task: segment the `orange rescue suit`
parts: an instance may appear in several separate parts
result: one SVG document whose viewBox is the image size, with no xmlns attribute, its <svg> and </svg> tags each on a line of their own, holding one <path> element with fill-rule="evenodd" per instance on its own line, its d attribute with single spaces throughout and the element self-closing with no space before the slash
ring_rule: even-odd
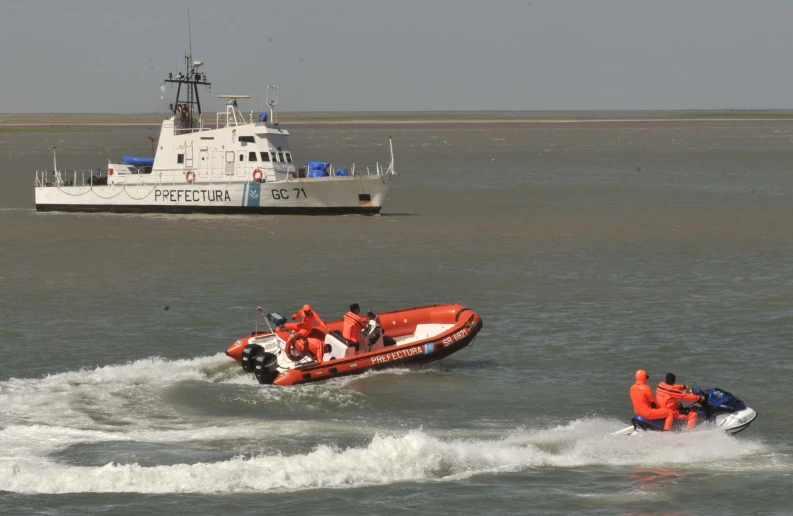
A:
<svg viewBox="0 0 793 516">
<path fill-rule="evenodd" d="M 328 334 L 329 330 L 318 314 L 311 309 L 310 305 L 306 304 L 301 310 L 292 315 L 292 319 L 302 318 L 301 322 L 284 324 L 284 328 L 296 332 L 288 343 L 286 349 L 288 356 L 294 346 L 299 354 L 305 355 L 309 353 L 313 354 L 318 363 L 323 363 L 324 347 L 324 341 L 308 336 L 316 323 Z"/>
<path fill-rule="evenodd" d="M 687 386 L 682 384 L 669 384 L 665 382 L 660 382 L 656 390 L 656 397 L 658 405 L 663 408 L 677 409 L 680 405 L 679 401 L 694 402 L 700 399 L 699 395 L 684 392 Z"/>
<path fill-rule="evenodd" d="M 367 323 L 367 319 L 358 315 L 351 311 L 348 311 L 343 318 L 343 337 L 350 342 L 357 343 L 358 341 L 358 332 L 363 330 Z"/>
<path fill-rule="evenodd" d="M 664 430 L 670 430 L 677 411 L 666 408 L 658 408 L 657 402 L 650 387 L 646 385 L 647 373 L 640 369 L 636 374 L 636 382 L 630 389 L 630 395 L 635 414 L 649 420 L 665 419 Z"/>
<path fill-rule="evenodd" d="M 283 326 L 288 330 L 295 331 L 307 337 L 316 322 L 323 329 L 325 333 L 329 332 L 328 328 L 316 312 L 310 311 L 307 315 L 305 310 L 301 310 L 291 316 L 293 320 L 302 317 L 302 321 L 295 323 L 288 323 Z"/>
<path fill-rule="evenodd" d="M 688 402 L 694 402 L 700 399 L 699 395 L 684 392 L 687 386 L 680 384 L 669 384 L 665 382 L 660 382 L 656 390 L 656 396 L 659 407 L 675 410 L 675 419 L 687 419 L 687 428 L 690 430 L 695 427 L 697 415 L 696 411 L 692 410 L 687 414 L 680 414 L 676 412 L 681 408 L 680 400 Z"/>
<path fill-rule="evenodd" d="M 301 358 L 291 358 L 296 356 L 312 354 L 319 365 L 323 363 L 325 345 L 323 341 L 312 337 L 305 337 L 302 333 L 298 331 L 287 342 L 285 351 L 292 361 L 299 361 Z"/>
<path fill-rule="evenodd" d="M 309 350 L 319 364 L 323 363 L 325 344 L 322 340 L 310 337 L 307 338 Z"/>
</svg>

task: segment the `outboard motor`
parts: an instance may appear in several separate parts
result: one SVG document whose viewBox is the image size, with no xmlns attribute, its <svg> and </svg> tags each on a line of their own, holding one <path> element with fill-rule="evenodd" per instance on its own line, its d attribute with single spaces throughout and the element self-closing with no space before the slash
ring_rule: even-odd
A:
<svg viewBox="0 0 793 516">
<path fill-rule="evenodd" d="M 247 373 L 250 373 L 254 371 L 254 360 L 256 356 L 263 352 L 262 346 L 255 344 L 249 344 L 245 346 L 242 352 L 241 359 L 241 363 L 243 371 Z"/>
<path fill-rule="evenodd" d="M 253 362 L 254 366 L 253 369 L 254 375 L 260 384 L 272 384 L 277 376 L 279 375 L 277 357 L 271 353 L 264 352 L 255 356 Z"/>
</svg>

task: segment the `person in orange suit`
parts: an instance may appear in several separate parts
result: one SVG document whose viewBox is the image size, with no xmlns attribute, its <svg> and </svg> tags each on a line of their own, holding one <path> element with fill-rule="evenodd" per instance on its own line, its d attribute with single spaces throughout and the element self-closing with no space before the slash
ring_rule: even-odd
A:
<svg viewBox="0 0 793 516">
<path fill-rule="evenodd" d="M 363 317 L 359 316 L 360 310 L 359 304 L 355 303 L 350 306 L 350 311 L 343 315 L 343 330 L 342 334 L 348 345 L 358 347 L 358 332 L 363 330 L 367 323 L 367 319 Z"/>
<path fill-rule="evenodd" d="M 665 419 L 664 430 L 670 430 L 673 423 L 676 411 L 668 408 L 659 408 L 659 407 L 650 387 L 646 383 L 649 377 L 645 370 L 638 370 L 635 375 L 636 381 L 630 388 L 630 395 L 635 414 L 649 420 Z"/>
<path fill-rule="evenodd" d="M 659 383 L 656 390 L 656 397 L 659 407 L 674 410 L 676 419 L 687 419 L 687 429 L 691 430 L 696 426 L 697 411 L 691 410 L 686 414 L 680 413 L 682 406 L 680 401 L 692 402 L 701 401 L 702 397 L 690 392 L 690 387 L 682 384 L 675 384 L 676 378 L 673 373 L 667 373 L 664 382 Z"/>
<path fill-rule="evenodd" d="M 316 338 L 304 336 L 301 331 L 297 331 L 286 341 L 285 351 L 288 357 L 291 361 L 299 362 L 305 356 L 310 354 L 318 364 L 322 364 L 324 361 L 325 343 L 321 340 Z"/>
<path fill-rule="evenodd" d="M 295 332 L 287 342 L 286 349 L 287 355 L 294 360 L 294 354 L 291 353 L 293 347 L 299 355 L 312 354 L 318 363 L 323 363 L 323 358 L 325 345 L 323 341 L 309 336 L 310 332 L 316 324 L 326 333 L 330 332 L 326 325 L 316 312 L 314 312 L 309 304 L 305 304 L 301 310 L 291 316 L 293 320 L 303 318 L 300 322 L 283 324 L 283 328 Z"/>
<path fill-rule="evenodd" d="M 308 348 L 309 352 L 314 358 L 318 364 L 323 364 L 324 360 L 325 346 L 326 348 L 324 341 L 309 336 L 306 340 L 308 341 Z"/>
<path fill-rule="evenodd" d="M 292 331 L 300 332 L 306 338 L 316 323 L 326 334 L 330 331 L 324 322 L 317 313 L 312 310 L 310 304 L 305 304 L 301 310 L 291 316 L 293 320 L 300 318 L 302 318 L 302 321 L 295 323 L 288 323 L 284 325 L 285 329 Z"/>
</svg>

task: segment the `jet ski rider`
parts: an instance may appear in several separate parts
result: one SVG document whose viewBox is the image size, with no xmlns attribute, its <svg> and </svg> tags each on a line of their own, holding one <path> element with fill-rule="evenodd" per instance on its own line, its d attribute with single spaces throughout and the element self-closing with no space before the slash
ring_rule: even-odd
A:
<svg viewBox="0 0 793 516">
<path fill-rule="evenodd" d="M 656 397 L 658 405 L 662 408 L 667 408 L 675 411 L 675 419 L 687 419 L 687 429 L 692 431 L 696 424 L 697 412 L 693 410 L 683 409 L 680 401 L 692 402 L 703 401 L 704 397 L 699 395 L 693 394 L 689 386 L 682 384 L 675 384 L 676 376 L 672 373 L 667 373 L 664 382 L 660 382 L 656 390 Z"/>
<path fill-rule="evenodd" d="M 630 387 L 630 395 L 635 414 L 649 420 L 665 419 L 664 426 L 664 430 L 670 430 L 675 417 L 676 411 L 668 408 L 660 408 L 654 396 L 650 387 L 645 384 L 650 377 L 645 370 L 638 370 L 635 374 L 636 382 Z"/>
</svg>

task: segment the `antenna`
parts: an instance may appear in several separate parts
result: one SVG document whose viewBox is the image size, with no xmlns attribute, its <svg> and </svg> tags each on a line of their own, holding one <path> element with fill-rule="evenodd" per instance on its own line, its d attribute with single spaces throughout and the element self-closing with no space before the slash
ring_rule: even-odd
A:
<svg viewBox="0 0 793 516">
<path fill-rule="evenodd" d="M 54 173 L 57 183 L 59 186 L 63 184 L 62 178 L 60 173 L 57 168 L 56 157 L 56 153 L 57 147 L 55 146 L 50 147 L 53 151 L 53 161 Z"/>
<path fill-rule="evenodd" d="M 392 138 L 393 137 L 389 136 L 389 141 L 390 155 L 391 159 L 387 173 L 389 173 L 396 176 L 396 172 L 394 166 L 394 154 L 393 147 Z"/>
<path fill-rule="evenodd" d="M 271 66 L 271 80 L 275 80 L 275 59 L 271 56 L 270 60 Z M 273 40 L 272 36 L 269 36 L 268 39 L 269 47 L 270 45 L 271 54 L 274 54 L 274 47 Z"/>
<path fill-rule="evenodd" d="M 191 16 L 188 10 L 188 48 L 185 52 L 184 58 L 185 62 L 185 72 L 169 73 L 164 83 L 177 84 L 176 103 L 169 106 L 170 110 L 174 113 L 175 130 L 191 132 L 196 128 L 203 128 L 202 111 L 198 89 L 199 84 L 211 89 L 211 85 L 207 80 L 207 75 L 201 68 L 205 63 L 200 60 L 192 60 Z"/>
<path fill-rule="evenodd" d="M 266 90 L 266 94 L 267 102 L 270 107 L 270 118 L 272 123 L 277 125 L 277 119 L 275 115 L 275 107 L 278 102 L 278 86 L 274 84 L 270 84 Z"/>
<path fill-rule="evenodd" d="M 189 51 L 190 59 L 192 59 L 192 54 L 191 33 L 190 12 L 188 9 L 188 31 L 189 47 Z"/>
</svg>

